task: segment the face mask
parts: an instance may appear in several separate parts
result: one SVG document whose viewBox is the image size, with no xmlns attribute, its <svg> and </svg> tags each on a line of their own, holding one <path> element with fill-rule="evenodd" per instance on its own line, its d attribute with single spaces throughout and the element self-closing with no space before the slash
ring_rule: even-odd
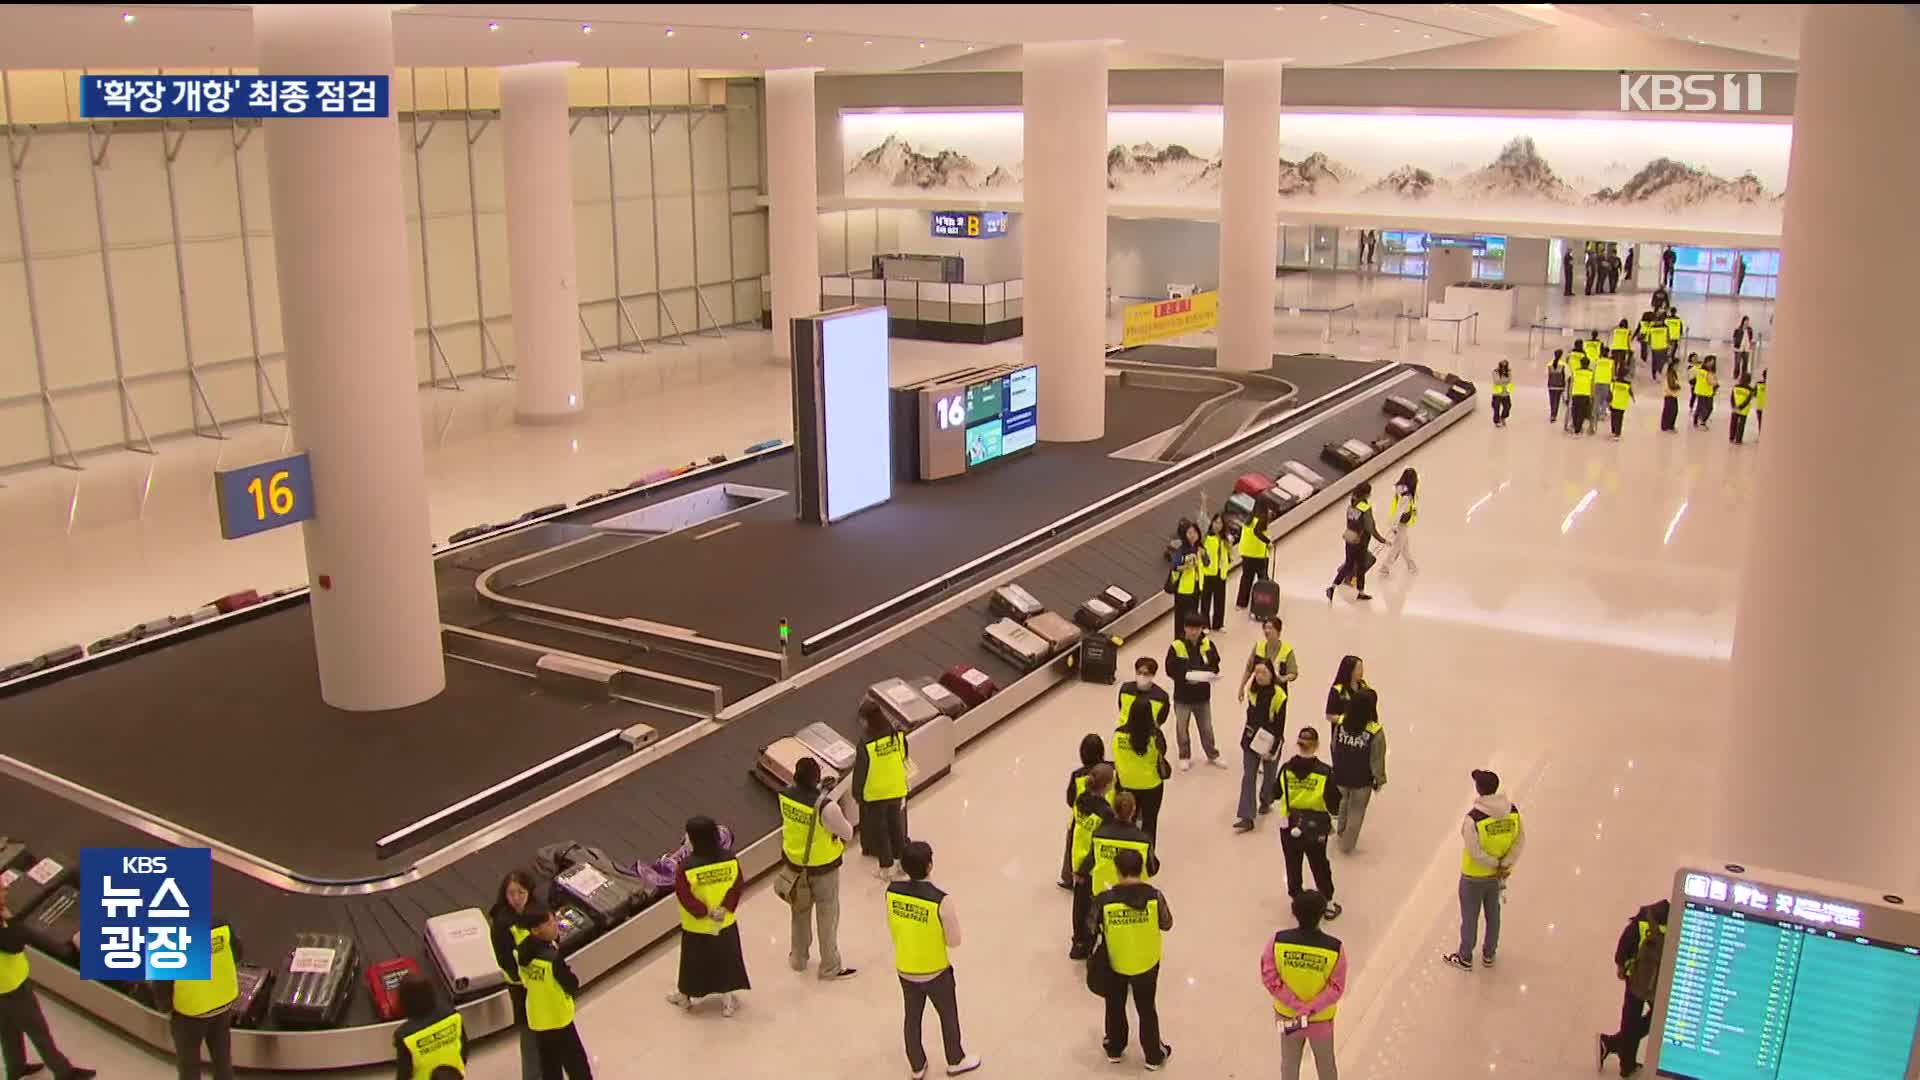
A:
<svg viewBox="0 0 1920 1080">
<path fill-rule="evenodd" d="M 1154 680 L 1152 676 L 1144 675 L 1139 675 L 1136 679 L 1136 686 L 1142 690 L 1149 689 L 1153 686 Z"/>
</svg>

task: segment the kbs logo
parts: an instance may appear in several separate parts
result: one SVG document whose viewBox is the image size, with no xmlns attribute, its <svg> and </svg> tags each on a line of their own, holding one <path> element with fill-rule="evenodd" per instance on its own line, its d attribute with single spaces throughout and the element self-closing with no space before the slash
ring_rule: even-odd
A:
<svg viewBox="0 0 1920 1080">
<path fill-rule="evenodd" d="M 1763 106 L 1763 76 L 1758 74 L 1633 75 L 1623 72 L 1619 76 L 1619 107 L 1621 111 L 1743 112 L 1760 112 Z"/>
</svg>

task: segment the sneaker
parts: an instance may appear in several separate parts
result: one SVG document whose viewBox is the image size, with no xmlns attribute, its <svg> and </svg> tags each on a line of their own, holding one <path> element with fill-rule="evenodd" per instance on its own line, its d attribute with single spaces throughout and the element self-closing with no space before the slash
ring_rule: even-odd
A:
<svg viewBox="0 0 1920 1080">
<path fill-rule="evenodd" d="M 1228 767 L 1224 760 L 1220 757 L 1216 756 L 1207 759 L 1207 764 L 1213 767 L 1221 769 L 1227 769 Z"/>
<path fill-rule="evenodd" d="M 666 995 L 665 999 L 667 1003 L 675 1007 L 688 1010 L 691 1006 L 691 999 L 685 994 L 676 991 Z"/>
<path fill-rule="evenodd" d="M 982 1065 L 982 1060 L 976 1055 L 967 1055 L 961 1062 L 948 1067 L 946 1071 L 948 1076 L 958 1076 L 976 1070 Z"/>
<path fill-rule="evenodd" d="M 1265 816 L 1271 813 L 1272 805 L 1268 803 L 1260 806 L 1257 811 L 1258 815 Z"/>
<path fill-rule="evenodd" d="M 844 966 L 836 971 L 829 974 L 824 974 L 820 976 L 823 980 L 840 980 L 856 976 L 858 969 Z"/>
<path fill-rule="evenodd" d="M 1191 771 L 1192 766 L 1192 762 L 1190 758 L 1182 758 L 1180 761 L 1180 770 L 1183 772 Z"/>
<path fill-rule="evenodd" d="M 730 1018 L 736 1015 L 738 1008 L 738 1002 L 737 995 L 731 991 L 723 995 L 723 1005 L 722 1012 L 724 1017 Z"/>
<path fill-rule="evenodd" d="M 1118 1064 L 1124 1062 L 1124 1053 L 1117 1053 L 1105 1050 L 1103 1046 L 1103 1052 L 1108 1062 L 1114 1064 Z"/>
<path fill-rule="evenodd" d="M 1596 1067 L 1596 1072 L 1604 1071 L 1607 1060 L 1614 1053 L 1609 1044 L 1609 1036 L 1603 1033 L 1597 1035 L 1598 1055 Z"/>
<path fill-rule="evenodd" d="M 1483 953 L 1481 959 L 1481 966 L 1486 969 L 1492 969 L 1495 965 L 1495 958 L 1493 954 L 1487 953 Z"/>
<path fill-rule="evenodd" d="M 882 867 L 876 866 L 872 873 L 875 878 L 884 882 L 890 882 L 893 880 L 894 870 L 890 867 Z"/>
<path fill-rule="evenodd" d="M 1357 601 L 1370 601 L 1374 598 L 1371 595 L 1364 592 L 1357 592 L 1355 598 Z"/>
<path fill-rule="evenodd" d="M 1446 962 L 1462 970 L 1469 971 L 1473 970 L 1473 961 L 1471 957 L 1455 952 L 1450 952 L 1442 957 Z"/>
<path fill-rule="evenodd" d="M 1071 892 L 1075 886 L 1070 879 L 1063 879 L 1056 882 L 1058 888 Z"/>
<path fill-rule="evenodd" d="M 1092 948 L 1091 944 L 1076 944 L 1071 947 L 1069 954 L 1069 959 L 1075 961 L 1084 961 L 1090 956 Z"/>
<path fill-rule="evenodd" d="M 1255 827 L 1254 822 L 1248 819 L 1243 818 L 1236 821 L 1232 827 L 1235 832 L 1240 833 L 1244 833 L 1252 831 Z"/>
<path fill-rule="evenodd" d="M 1330 603 L 1334 600 L 1335 589 L 1333 586 L 1329 586 L 1325 591 L 1325 595 L 1328 602 Z"/>
<path fill-rule="evenodd" d="M 1150 1062 L 1145 1065 L 1146 1071 L 1158 1071 L 1167 1064 L 1173 1054 L 1173 1049 L 1170 1044 L 1161 1044 L 1162 1060 L 1157 1063 Z"/>
<path fill-rule="evenodd" d="M 925 1080 L 926 1074 L 926 1070 L 924 1067 L 920 1069 L 911 1071 L 910 1076 L 911 1080 Z"/>
</svg>

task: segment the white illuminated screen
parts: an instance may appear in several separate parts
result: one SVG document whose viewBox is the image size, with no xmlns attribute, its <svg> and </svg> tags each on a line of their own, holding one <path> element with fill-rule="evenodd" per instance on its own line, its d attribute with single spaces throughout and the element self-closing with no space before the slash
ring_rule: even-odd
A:
<svg viewBox="0 0 1920 1080">
<path fill-rule="evenodd" d="M 822 451 L 825 459 L 825 496 L 827 521 L 835 521 L 888 500 L 891 495 L 891 431 L 888 398 L 890 380 L 888 314 L 883 306 L 827 318 L 821 321 L 821 392 L 823 403 Z"/>
</svg>

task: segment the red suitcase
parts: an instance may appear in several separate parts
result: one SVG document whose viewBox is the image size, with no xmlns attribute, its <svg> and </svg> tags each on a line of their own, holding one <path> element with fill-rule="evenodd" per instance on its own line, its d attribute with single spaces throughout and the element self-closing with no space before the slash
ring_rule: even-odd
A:
<svg viewBox="0 0 1920 1080">
<path fill-rule="evenodd" d="M 1239 476 L 1235 483 L 1234 491 L 1238 494 L 1243 494 L 1256 499 L 1273 485 L 1271 478 L 1257 473 L 1250 473 Z"/>
<path fill-rule="evenodd" d="M 419 966 L 412 958 L 400 957 L 374 964 L 366 969 L 365 978 L 376 1012 L 382 1021 L 399 1020 L 405 1013 L 399 998 L 399 987 L 409 977 L 419 973 Z"/>
<path fill-rule="evenodd" d="M 969 665 L 958 665 L 947 670 L 940 679 L 940 683 L 960 698 L 968 708 L 977 707 L 997 692 L 998 688 L 991 678 L 977 668 Z"/>
<path fill-rule="evenodd" d="M 224 596 L 214 601 L 213 606 L 222 614 L 228 613 L 260 603 L 260 597 L 256 590 L 246 590 Z"/>
</svg>

